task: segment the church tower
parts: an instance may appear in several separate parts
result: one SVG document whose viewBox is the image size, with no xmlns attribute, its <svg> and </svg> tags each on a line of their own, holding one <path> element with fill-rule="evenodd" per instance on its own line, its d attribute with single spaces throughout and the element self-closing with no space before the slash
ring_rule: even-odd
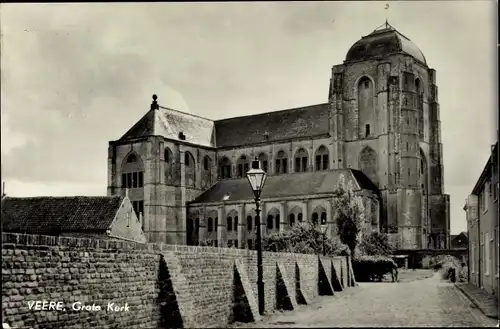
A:
<svg viewBox="0 0 500 329">
<path fill-rule="evenodd" d="M 330 123 L 334 146 L 337 156 L 335 168 L 350 168 L 362 170 L 379 188 L 382 201 L 381 214 L 381 230 L 387 232 L 393 244 L 399 249 L 444 248 L 449 247 L 449 196 L 443 193 L 443 171 L 439 108 L 436 81 L 436 71 L 428 67 L 425 57 L 416 45 L 387 23 L 358 41 L 348 50 L 344 64 L 333 66 L 329 97 L 331 109 Z"/>
<path fill-rule="evenodd" d="M 153 101 L 149 111 L 118 140 L 109 142 L 108 155 L 108 195 L 128 195 L 141 222 L 143 230 L 149 242 L 155 242 L 173 244 L 188 244 L 196 237 L 201 224 L 186 221 L 186 205 L 214 183 L 217 170 L 215 156 L 213 121 L 190 114 L 160 106 L 157 101 L 157 96 L 153 94 Z"/>
</svg>

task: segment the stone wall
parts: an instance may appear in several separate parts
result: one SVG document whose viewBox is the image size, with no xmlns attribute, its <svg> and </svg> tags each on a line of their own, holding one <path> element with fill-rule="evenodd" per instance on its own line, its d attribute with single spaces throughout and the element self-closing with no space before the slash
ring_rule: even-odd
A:
<svg viewBox="0 0 500 329">
<path fill-rule="evenodd" d="M 250 250 L 197 247 L 72 238 L 63 238 L 2 233 L 2 306 L 4 322 L 12 326 L 38 328 L 51 328 L 55 327 L 74 328 L 90 327 L 125 328 L 219 327 L 235 321 L 259 321 L 257 297 L 257 261 L 256 252 Z M 335 291 L 347 286 L 347 257 L 322 257 L 320 264 L 316 255 L 273 253 L 263 252 L 265 294 L 265 312 L 277 309 L 293 309 L 298 303 L 308 303 L 320 294 L 332 295 L 334 290 L 327 287 L 336 287 Z M 36 310 L 36 305 L 30 309 L 29 305 L 36 301 L 61 302 L 60 310 Z M 90 310 L 73 310 L 73 305 L 76 301 L 88 306 Z M 127 308 L 108 310 L 108 305 L 115 306 Z"/>
</svg>

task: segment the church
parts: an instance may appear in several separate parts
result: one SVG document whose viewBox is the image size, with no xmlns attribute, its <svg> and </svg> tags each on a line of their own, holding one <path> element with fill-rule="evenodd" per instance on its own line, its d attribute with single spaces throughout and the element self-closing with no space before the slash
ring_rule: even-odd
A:
<svg viewBox="0 0 500 329">
<path fill-rule="evenodd" d="M 213 245 L 252 249 L 256 238 L 255 205 L 251 188 L 245 176 L 254 159 L 258 159 L 261 167 L 269 174 L 261 196 L 261 231 L 263 235 L 287 229 L 299 221 L 307 221 L 327 226 L 326 236 L 336 235 L 334 193 L 340 179 L 350 182 L 365 204 L 364 229 L 385 232 L 397 249 L 449 249 L 450 239 L 449 195 L 444 194 L 441 132 L 436 71 L 428 66 L 424 55 L 414 43 L 387 23 L 357 41 L 347 52 L 344 63 L 332 66 L 328 97 L 324 103 L 242 117 L 214 120 L 160 106 L 155 95 L 149 110 L 118 140 L 108 142 L 108 195 L 128 195 L 137 213 L 148 241 L 172 244 L 196 244 L 200 241 L 208 241 Z"/>
</svg>

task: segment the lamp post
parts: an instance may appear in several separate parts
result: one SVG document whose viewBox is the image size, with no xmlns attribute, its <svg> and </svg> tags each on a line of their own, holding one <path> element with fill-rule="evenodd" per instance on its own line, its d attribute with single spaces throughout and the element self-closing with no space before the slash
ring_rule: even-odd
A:
<svg viewBox="0 0 500 329">
<path fill-rule="evenodd" d="M 325 241 L 326 235 L 327 225 L 321 225 L 322 240 L 322 244 L 323 256 L 326 256 Z"/>
<path fill-rule="evenodd" d="M 262 315 L 264 311 L 264 291 L 263 272 L 262 249 L 261 225 L 260 216 L 260 198 L 262 190 L 267 178 L 266 172 L 260 168 L 260 162 L 256 159 L 252 164 L 252 169 L 247 172 L 247 177 L 251 187 L 254 194 L 254 198 L 256 205 L 256 214 L 255 223 L 257 227 L 257 238 L 256 242 L 257 256 L 257 277 L 258 299 L 259 313 Z"/>
</svg>

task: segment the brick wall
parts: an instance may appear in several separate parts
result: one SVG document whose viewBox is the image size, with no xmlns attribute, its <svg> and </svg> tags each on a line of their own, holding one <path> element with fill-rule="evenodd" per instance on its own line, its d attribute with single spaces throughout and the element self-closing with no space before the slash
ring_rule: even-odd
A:
<svg viewBox="0 0 500 329">
<path fill-rule="evenodd" d="M 23 235 L 2 233 L 2 304 L 4 323 L 20 327 L 45 328 L 61 327 L 68 328 L 94 327 L 125 328 L 209 327 L 224 326 L 233 320 L 240 320 L 241 314 L 234 310 L 237 300 L 243 296 L 252 319 L 257 319 L 257 252 L 248 250 L 182 246 L 73 238 Z M 290 299 L 296 296 L 296 280 L 300 279 L 300 292 L 308 302 L 320 294 L 318 257 L 314 255 L 271 253 L 264 252 L 265 309 L 268 313 L 278 307 L 277 281 L 278 265 Z M 342 262 L 344 281 L 347 275 L 345 257 L 334 258 L 322 257 L 323 267 L 330 278 L 334 267 L 340 280 L 340 265 Z M 44 301 L 62 302 L 66 310 L 29 310 L 29 302 Z M 75 301 L 88 305 L 101 305 L 102 311 L 74 311 L 71 306 Z M 120 306 L 128 305 L 129 311 L 107 311 L 108 302 Z"/>
</svg>

